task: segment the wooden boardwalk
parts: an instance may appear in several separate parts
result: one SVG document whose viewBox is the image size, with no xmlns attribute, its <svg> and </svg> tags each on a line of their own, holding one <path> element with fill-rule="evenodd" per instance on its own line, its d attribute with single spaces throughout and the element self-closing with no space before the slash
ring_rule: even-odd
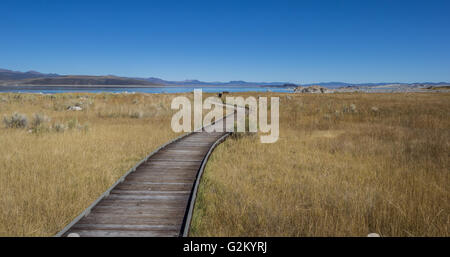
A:
<svg viewBox="0 0 450 257">
<path fill-rule="evenodd" d="M 145 237 L 154 236 L 186 236 L 188 231 L 199 180 L 205 164 L 209 155 L 215 146 L 230 134 L 226 132 L 215 132 L 209 133 L 202 130 L 180 138 L 164 146 L 144 160 L 123 177 L 87 209 L 55 236 L 105 237 L 109 236 L 118 237 L 141 236 Z"/>
</svg>

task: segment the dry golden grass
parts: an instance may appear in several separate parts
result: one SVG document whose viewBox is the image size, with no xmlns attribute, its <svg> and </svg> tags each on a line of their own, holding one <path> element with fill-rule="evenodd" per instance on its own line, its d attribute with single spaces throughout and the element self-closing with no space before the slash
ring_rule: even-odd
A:
<svg viewBox="0 0 450 257">
<path fill-rule="evenodd" d="M 65 94 L 49 95 L 27 94 L 0 94 L 0 119 L 5 115 L 10 116 L 15 112 L 25 114 L 29 121 L 28 128 L 6 128 L 2 122 L 0 128 L 0 236 L 51 236 L 60 230 L 88 206 L 121 176 L 138 161 L 162 144 L 176 136 L 169 127 L 172 114 L 170 103 L 173 95 L 123 94 Z M 31 130 L 32 117 L 37 112 L 52 119 Z M 83 111 L 68 111 L 66 107 L 76 105 L 82 106 Z"/>
<path fill-rule="evenodd" d="M 201 181 L 190 236 L 365 236 L 373 231 L 384 236 L 450 236 L 450 162 L 450 94 L 446 93 L 412 94 L 370 94 L 280 95 L 280 140 L 274 144 L 261 144 L 258 137 L 250 136 L 227 140 L 214 151 Z"/>
</svg>

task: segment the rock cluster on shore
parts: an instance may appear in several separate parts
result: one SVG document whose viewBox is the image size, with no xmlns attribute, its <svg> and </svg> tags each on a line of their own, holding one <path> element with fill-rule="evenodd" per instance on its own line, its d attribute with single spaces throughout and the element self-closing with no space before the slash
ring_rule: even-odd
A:
<svg viewBox="0 0 450 257">
<path fill-rule="evenodd" d="M 333 92 L 327 88 L 316 85 L 312 85 L 314 86 L 305 87 L 299 86 L 294 89 L 294 92 L 297 93 L 328 93 Z"/>
</svg>

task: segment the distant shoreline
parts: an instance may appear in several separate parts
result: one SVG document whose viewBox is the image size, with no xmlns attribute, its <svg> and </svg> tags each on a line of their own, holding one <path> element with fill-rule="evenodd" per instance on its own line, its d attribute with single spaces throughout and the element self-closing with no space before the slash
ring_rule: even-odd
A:
<svg viewBox="0 0 450 257">
<path fill-rule="evenodd" d="M 38 89 L 56 89 L 61 88 L 68 89 L 75 88 L 73 89 L 82 88 L 91 89 L 112 88 L 162 88 L 167 86 L 159 85 L 0 85 L 0 88 L 21 89 L 33 89 L 31 90 Z"/>
<path fill-rule="evenodd" d="M 192 92 L 192 90 L 197 88 L 202 89 L 206 92 L 274 92 L 295 93 L 296 89 L 291 87 L 259 85 L 251 85 L 247 86 L 237 85 L 228 85 L 224 86 L 214 85 L 0 85 L 0 92 L 5 93 L 9 92 L 14 93 L 59 93 L 80 92 L 84 93 L 88 92 L 97 93 L 103 92 L 116 93 L 126 92 L 145 93 L 177 93 Z M 450 86 L 443 86 L 437 87 L 422 85 L 406 85 L 399 84 L 395 85 L 365 86 L 355 86 L 335 88 L 327 88 L 323 93 L 400 93 L 441 92 L 449 92 Z M 308 94 L 321 92 L 311 92 L 296 92 L 300 94 L 304 93 Z"/>
<path fill-rule="evenodd" d="M 201 89 L 205 92 L 215 93 L 220 92 L 293 92 L 293 88 L 261 86 L 227 86 L 205 85 L 193 85 L 195 86 L 187 85 L 0 85 L 0 93 L 43 93 L 45 94 L 78 92 L 83 93 L 99 93 L 103 92 L 108 93 L 122 93 L 126 92 L 145 93 L 180 93 L 191 92 L 195 89 Z"/>
<path fill-rule="evenodd" d="M 96 89 L 107 88 L 192 88 L 196 87 L 201 88 L 201 87 L 214 88 L 226 88 L 231 87 L 235 88 L 246 87 L 259 88 L 276 87 L 285 88 L 284 86 L 272 85 L 273 86 L 265 85 L 250 85 L 246 86 L 238 85 L 174 85 L 176 84 L 168 85 L 26 85 L 20 84 L 22 85 L 0 85 L 0 89 L 3 88 L 19 89 L 23 88 L 28 89 L 38 89 L 42 88 L 45 89 L 49 88 L 53 89 L 62 88 L 66 89 L 71 88 L 77 89 L 78 88 Z"/>
</svg>

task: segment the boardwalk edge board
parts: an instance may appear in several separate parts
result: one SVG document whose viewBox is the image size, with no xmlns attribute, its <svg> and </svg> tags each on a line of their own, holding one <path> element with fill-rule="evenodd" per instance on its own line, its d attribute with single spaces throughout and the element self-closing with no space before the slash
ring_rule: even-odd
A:
<svg viewBox="0 0 450 257">
<path fill-rule="evenodd" d="M 199 185 L 203 173 L 206 166 L 206 164 L 213 150 L 221 143 L 232 133 L 228 131 L 228 133 L 224 135 L 215 142 L 214 143 L 210 148 L 203 160 L 195 181 L 194 188 L 191 193 L 188 203 L 189 207 L 185 216 L 182 227 L 182 232 L 181 230 L 180 236 L 187 237 L 188 235 L 191 222 L 196 199 Z"/>
</svg>

